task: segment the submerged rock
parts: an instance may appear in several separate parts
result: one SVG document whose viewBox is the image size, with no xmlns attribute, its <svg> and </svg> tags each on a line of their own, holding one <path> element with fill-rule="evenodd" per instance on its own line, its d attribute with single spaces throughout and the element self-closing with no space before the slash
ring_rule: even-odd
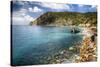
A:
<svg viewBox="0 0 100 67">
<path fill-rule="evenodd" d="M 69 50 L 71 50 L 71 51 L 75 49 L 72 47 L 70 47 Z"/>
<path fill-rule="evenodd" d="M 79 33 L 80 31 L 80 30 L 73 28 L 71 31 L 71 33 Z"/>
</svg>

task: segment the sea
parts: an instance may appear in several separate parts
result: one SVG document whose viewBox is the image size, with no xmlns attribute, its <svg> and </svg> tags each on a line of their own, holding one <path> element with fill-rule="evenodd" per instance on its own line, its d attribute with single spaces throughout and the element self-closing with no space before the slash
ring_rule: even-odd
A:
<svg viewBox="0 0 100 67">
<path fill-rule="evenodd" d="M 35 65 L 44 64 L 44 62 L 48 62 L 49 61 L 45 60 L 47 57 L 51 56 L 60 51 L 70 47 L 80 42 L 81 40 L 82 42 L 82 37 L 84 36 L 78 33 L 71 33 L 72 28 L 69 26 L 63 27 L 47 26 L 37 26 L 21 25 L 12 25 L 11 32 L 11 44 L 12 54 L 11 59 L 12 57 L 11 61 L 12 65 L 16 66 L 25 65 Z M 81 28 L 79 28 L 77 29 L 81 31 L 80 32 L 82 31 Z"/>
</svg>

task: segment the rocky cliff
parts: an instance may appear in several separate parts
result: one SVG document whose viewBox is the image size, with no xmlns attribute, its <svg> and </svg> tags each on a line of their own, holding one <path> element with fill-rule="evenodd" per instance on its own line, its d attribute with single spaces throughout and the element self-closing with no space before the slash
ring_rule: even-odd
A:
<svg viewBox="0 0 100 67">
<path fill-rule="evenodd" d="M 95 12 L 82 13 L 70 12 L 49 12 L 45 13 L 38 18 L 34 21 L 32 21 L 31 20 L 30 25 L 43 25 L 56 26 L 62 26 L 73 25 L 77 25 L 78 26 L 80 24 L 87 24 L 87 23 L 91 25 L 92 26 L 96 26 L 97 24 L 97 13 Z"/>
</svg>

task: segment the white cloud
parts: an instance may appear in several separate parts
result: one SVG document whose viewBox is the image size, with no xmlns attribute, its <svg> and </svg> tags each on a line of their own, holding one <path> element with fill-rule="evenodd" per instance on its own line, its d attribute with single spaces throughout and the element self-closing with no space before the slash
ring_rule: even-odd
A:
<svg viewBox="0 0 100 67">
<path fill-rule="evenodd" d="M 35 20 L 35 19 L 28 15 L 24 15 L 26 16 L 13 16 L 12 19 L 13 25 L 28 25 L 31 21 Z"/>
<path fill-rule="evenodd" d="M 96 5 L 92 5 L 91 8 L 96 8 Z"/>
<path fill-rule="evenodd" d="M 84 7 L 84 5 L 82 4 L 77 5 L 80 7 Z"/>
<path fill-rule="evenodd" d="M 89 11 L 97 11 L 97 6 L 95 5 L 91 5 L 91 8 L 90 6 Z"/>
<path fill-rule="evenodd" d="M 70 9 L 69 5 L 63 4 L 51 3 L 41 3 L 41 6 L 53 9 L 65 9 L 69 10 Z"/>
<path fill-rule="evenodd" d="M 43 10 L 35 6 L 34 8 L 29 7 L 31 8 L 28 8 L 30 12 L 42 12 Z"/>
<path fill-rule="evenodd" d="M 34 7 L 34 12 L 41 12 L 42 10 L 37 7 Z"/>
<path fill-rule="evenodd" d="M 29 3 L 26 1 L 22 1 L 14 0 L 13 3 L 17 3 L 16 2 L 20 5 L 24 5 L 23 6 Z"/>
<path fill-rule="evenodd" d="M 30 12 L 33 12 L 33 9 L 30 7 L 28 8 Z"/>
<path fill-rule="evenodd" d="M 13 12 L 13 16 L 19 16 L 23 15 L 23 16 L 29 11 L 23 8 L 21 10 Z"/>
<path fill-rule="evenodd" d="M 22 9 L 19 11 L 13 12 L 12 21 L 13 25 L 28 25 L 30 21 L 33 21 L 35 19 L 29 15 L 27 15 L 27 10 L 26 9 Z"/>
<path fill-rule="evenodd" d="M 26 4 L 22 1 L 19 1 L 17 2 L 21 5 L 22 5 Z"/>
<path fill-rule="evenodd" d="M 25 21 L 29 21 L 29 22 L 33 20 L 33 18 L 31 16 L 27 15 L 26 15 L 23 17 L 27 20 Z"/>
<path fill-rule="evenodd" d="M 12 18 L 12 24 L 15 25 L 23 25 L 24 24 L 24 20 L 23 17 L 19 17 L 15 16 L 13 17 Z"/>
</svg>

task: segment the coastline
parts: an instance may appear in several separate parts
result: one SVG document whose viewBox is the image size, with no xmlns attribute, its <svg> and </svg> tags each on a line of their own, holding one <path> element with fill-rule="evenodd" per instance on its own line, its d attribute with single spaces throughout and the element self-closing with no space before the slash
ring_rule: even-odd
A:
<svg viewBox="0 0 100 67">
<path fill-rule="evenodd" d="M 80 62 L 90 62 L 97 61 L 97 28 L 95 27 L 91 27 L 89 28 L 85 28 L 83 32 L 84 35 L 82 43 L 80 49 L 80 54 L 78 58 L 78 60 L 77 58 L 75 62 L 79 63 Z"/>
<path fill-rule="evenodd" d="M 83 38 L 82 42 L 79 43 L 73 46 L 72 46 L 67 49 L 63 50 L 59 52 L 57 53 L 59 54 L 54 55 L 54 57 L 50 59 L 50 57 L 49 59 L 50 61 L 49 62 L 50 64 L 63 63 L 61 64 L 68 63 L 73 63 L 86 62 L 90 62 L 97 61 L 97 46 L 96 41 L 91 42 L 91 37 L 94 33 L 96 31 L 91 30 L 92 26 L 91 28 L 88 28 L 84 27 L 82 33 L 80 34 L 83 34 Z"/>
</svg>

